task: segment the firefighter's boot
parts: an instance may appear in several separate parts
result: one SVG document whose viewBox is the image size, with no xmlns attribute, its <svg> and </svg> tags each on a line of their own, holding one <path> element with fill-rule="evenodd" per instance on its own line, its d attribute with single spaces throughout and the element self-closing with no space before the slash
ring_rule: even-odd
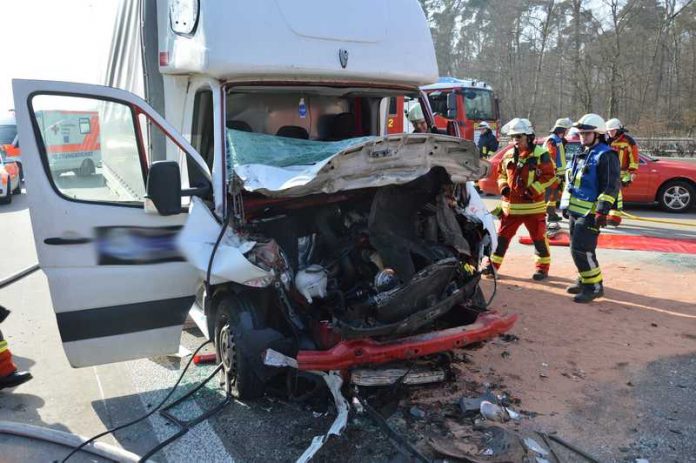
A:
<svg viewBox="0 0 696 463">
<path fill-rule="evenodd" d="M 604 294 L 603 289 L 603 285 L 600 283 L 598 284 L 582 285 L 582 291 L 574 296 L 573 300 L 577 303 L 588 303 L 597 298 L 603 297 Z"/>
<path fill-rule="evenodd" d="M 0 390 L 6 388 L 10 388 L 18 386 L 32 379 L 31 373 L 26 371 L 14 371 L 14 372 L 4 377 L 0 377 Z"/>
<path fill-rule="evenodd" d="M 559 222 L 563 219 L 558 215 L 556 213 L 555 206 L 547 206 L 547 221 L 550 222 Z"/>
<path fill-rule="evenodd" d="M 548 279 L 548 272 L 543 271 L 538 269 L 532 276 L 533 280 L 537 281 L 541 281 L 546 279 L 547 277 Z"/>
<path fill-rule="evenodd" d="M 582 285 L 579 279 L 574 283 L 574 284 L 567 287 L 566 290 L 567 293 L 575 295 L 576 294 L 580 294 L 582 291 Z"/>
</svg>

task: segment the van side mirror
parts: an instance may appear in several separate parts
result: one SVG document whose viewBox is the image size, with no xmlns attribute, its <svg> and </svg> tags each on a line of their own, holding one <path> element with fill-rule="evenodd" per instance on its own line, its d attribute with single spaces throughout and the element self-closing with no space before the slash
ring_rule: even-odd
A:
<svg viewBox="0 0 696 463">
<path fill-rule="evenodd" d="M 178 214 L 182 212 L 181 201 L 182 196 L 181 187 L 181 180 L 179 166 L 177 161 L 165 160 L 163 161 L 156 161 L 151 164 L 147 181 L 147 191 L 146 198 L 152 201 L 159 214 L 165 216 Z"/>
<path fill-rule="evenodd" d="M 457 93 L 453 91 L 447 94 L 447 108 L 446 119 L 457 119 Z"/>
</svg>

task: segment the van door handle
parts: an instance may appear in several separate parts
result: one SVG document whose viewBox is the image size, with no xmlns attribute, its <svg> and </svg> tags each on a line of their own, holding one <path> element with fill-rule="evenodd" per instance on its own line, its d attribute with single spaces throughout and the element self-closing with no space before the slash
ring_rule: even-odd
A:
<svg viewBox="0 0 696 463">
<path fill-rule="evenodd" d="M 93 240 L 89 238 L 64 238 L 55 237 L 51 238 L 44 239 L 44 243 L 48 245 L 76 245 L 89 243 Z"/>
</svg>

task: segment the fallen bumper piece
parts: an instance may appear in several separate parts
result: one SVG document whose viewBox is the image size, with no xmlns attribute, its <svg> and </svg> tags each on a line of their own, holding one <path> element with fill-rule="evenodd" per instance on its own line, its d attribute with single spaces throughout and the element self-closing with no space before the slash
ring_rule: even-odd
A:
<svg viewBox="0 0 696 463">
<path fill-rule="evenodd" d="M 475 323 L 468 325 L 412 336 L 388 342 L 379 342 L 372 339 L 359 339 L 340 342 L 329 350 L 321 351 L 299 351 L 296 359 L 299 370 L 308 371 L 320 371 L 343 370 L 363 365 L 371 364 L 376 365 L 395 361 L 412 359 L 460 348 L 466 345 L 490 339 L 511 329 L 517 319 L 517 314 L 499 314 L 495 312 L 480 314 Z"/>
</svg>

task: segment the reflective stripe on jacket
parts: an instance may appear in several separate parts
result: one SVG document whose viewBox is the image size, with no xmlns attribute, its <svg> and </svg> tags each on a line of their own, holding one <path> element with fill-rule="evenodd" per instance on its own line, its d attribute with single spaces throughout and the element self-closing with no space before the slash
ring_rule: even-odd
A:
<svg viewBox="0 0 696 463">
<path fill-rule="evenodd" d="M 506 186 L 510 187 L 510 193 L 502 198 L 502 207 L 505 214 L 516 215 L 543 214 L 546 210 L 546 203 L 544 197 L 544 191 L 556 181 L 554 166 L 548 153 L 545 149 L 536 145 L 533 152 L 521 151 L 516 154 L 514 147 L 510 147 L 504 154 L 498 168 L 498 185 L 501 192 Z"/>
</svg>

